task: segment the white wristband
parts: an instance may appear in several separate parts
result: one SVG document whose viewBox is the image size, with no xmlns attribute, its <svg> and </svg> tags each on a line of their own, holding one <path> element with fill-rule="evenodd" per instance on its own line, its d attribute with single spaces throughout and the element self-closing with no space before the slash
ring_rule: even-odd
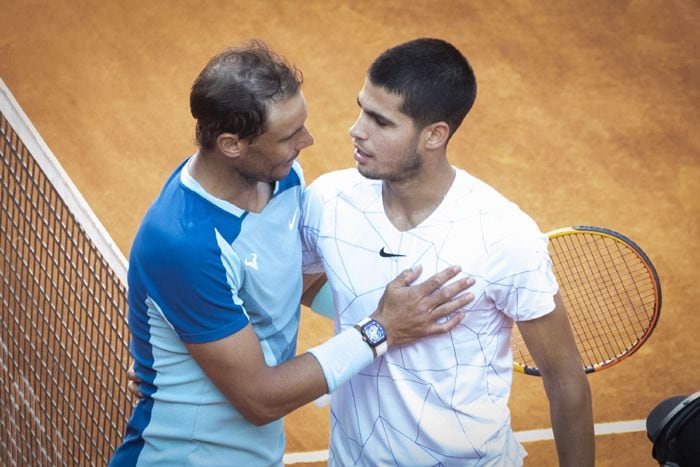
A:
<svg viewBox="0 0 700 467">
<path fill-rule="evenodd" d="M 373 353 L 358 331 L 354 327 L 350 327 L 324 343 L 308 350 L 318 361 L 323 371 L 327 384 L 329 393 L 334 392 L 337 388 L 370 364 L 374 359 Z"/>
</svg>

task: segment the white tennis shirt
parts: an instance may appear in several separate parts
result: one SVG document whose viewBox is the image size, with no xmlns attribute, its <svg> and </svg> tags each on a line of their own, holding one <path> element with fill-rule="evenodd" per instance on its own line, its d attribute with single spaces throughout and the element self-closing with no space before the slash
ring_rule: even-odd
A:
<svg viewBox="0 0 700 467">
<path fill-rule="evenodd" d="M 405 233 L 396 229 L 384 213 L 381 181 L 364 179 L 354 168 L 323 175 L 310 185 L 305 195 L 302 231 L 304 271 L 310 273 L 325 271 L 332 289 L 335 309 L 335 332 L 340 332 L 374 311 L 387 283 L 405 269 L 421 264 L 424 270 L 416 284 L 449 265 L 462 265 L 462 275 L 477 279 L 471 290 L 477 298 L 467 306 L 465 318 L 452 332 L 394 348 L 332 394 L 330 465 L 521 465 L 525 452 L 511 432 L 508 402 L 512 381 L 511 331 L 514 320 L 531 320 L 554 310 L 553 296 L 558 289 L 547 248 L 548 241 L 531 218 L 488 185 L 458 168 L 454 183 L 438 208 L 423 223 Z"/>
</svg>

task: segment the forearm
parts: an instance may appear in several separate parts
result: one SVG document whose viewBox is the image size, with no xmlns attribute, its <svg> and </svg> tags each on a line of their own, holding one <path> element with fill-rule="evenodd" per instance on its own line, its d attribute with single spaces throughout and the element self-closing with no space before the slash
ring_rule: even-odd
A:
<svg viewBox="0 0 700 467">
<path fill-rule="evenodd" d="M 373 353 L 360 334 L 355 328 L 349 328 L 322 344 L 311 349 L 307 352 L 279 366 L 271 368 L 273 373 L 272 378 L 277 380 L 287 388 L 273 394 L 267 405 L 268 415 L 272 419 L 278 418 L 324 394 L 334 392 L 337 388 L 374 361 Z M 295 379 L 289 382 L 290 377 Z"/>
<path fill-rule="evenodd" d="M 301 304 L 310 307 L 314 298 L 322 287 L 326 284 L 326 276 L 322 273 L 317 274 L 303 274 L 303 287 L 301 300 Z"/>
<path fill-rule="evenodd" d="M 234 396 L 228 398 L 239 399 L 233 403 L 241 413 L 253 424 L 262 425 L 281 418 L 296 409 L 314 400 L 328 392 L 327 386 L 323 370 L 314 356 L 307 352 L 300 355 L 280 365 L 273 367 L 266 367 L 248 386 L 253 390 L 247 393 L 247 400 L 241 401 L 239 397 Z"/>
<path fill-rule="evenodd" d="M 593 466 L 595 461 L 595 444 L 590 386 L 585 375 L 581 375 L 570 382 L 557 381 L 544 384 L 550 403 L 550 414 L 560 466 L 564 467 L 577 466 L 575 467 Z"/>
<path fill-rule="evenodd" d="M 188 345 L 189 349 L 197 362 L 214 383 L 244 417 L 253 424 L 262 425 L 277 419 L 331 391 L 358 372 L 372 361 L 372 352 L 356 329 L 351 328 L 311 350 L 320 349 L 317 357 L 308 352 L 275 366 L 267 366 L 255 335 L 250 326 L 230 337 L 204 345 Z M 230 358 L 235 352 L 236 358 Z"/>
</svg>

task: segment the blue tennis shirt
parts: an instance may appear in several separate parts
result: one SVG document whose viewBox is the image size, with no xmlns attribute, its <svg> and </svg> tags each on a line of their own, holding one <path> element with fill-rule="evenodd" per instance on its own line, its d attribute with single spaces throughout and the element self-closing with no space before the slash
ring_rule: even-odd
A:
<svg viewBox="0 0 700 467">
<path fill-rule="evenodd" d="M 176 169 L 143 219 L 131 249 L 128 278 L 129 324 L 131 335 L 131 349 L 144 398 L 136 406 L 128 423 L 125 439 L 112 458 L 111 465 L 281 465 L 285 445 L 282 419 L 260 427 L 254 426 L 242 417 L 197 365 L 185 347 L 185 343 L 206 343 L 229 336 L 251 323 L 260 341 L 267 364 L 273 366 L 294 357 L 300 312 L 301 278 L 301 247 L 298 227 L 304 182 L 300 167 L 296 162 L 288 176 L 277 183 L 271 200 L 260 213 L 248 212 L 208 194 L 187 172 L 188 159 Z"/>
</svg>

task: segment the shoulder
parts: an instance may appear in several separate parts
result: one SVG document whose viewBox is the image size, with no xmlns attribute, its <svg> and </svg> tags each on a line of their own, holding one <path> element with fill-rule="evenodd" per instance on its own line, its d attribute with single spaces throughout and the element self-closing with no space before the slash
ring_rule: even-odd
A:
<svg viewBox="0 0 700 467">
<path fill-rule="evenodd" d="M 319 201 L 327 201 L 337 197 L 342 197 L 346 199 L 355 198 L 359 196 L 372 196 L 378 189 L 381 194 L 381 181 L 377 180 L 370 180 L 361 175 L 355 168 L 350 168 L 329 172 L 320 176 L 310 184 L 307 190 L 307 196 Z"/>
<path fill-rule="evenodd" d="M 521 255 L 530 252 L 539 254 L 546 251 L 547 247 L 546 237 L 541 231 L 534 220 L 515 205 L 510 209 L 506 209 L 486 215 L 482 219 L 482 229 L 485 241 L 492 252 L 498 251 L 505 255 Z"/>
<path fill-rule="evenodd" d="M 453 198 L 457 202 L 464 202 L 470 206 L 477 208 L 481 211 L 508 212 L 514 209 L 517 209 L 517 205 L 489 184 L 462 169 L 457 168 L 453 191 L 454 191 Z"/>
<path fill-rule="evenodd" d="M 288 175 L 284 178 L 278 182 L 279 192 L 285 191 L 289 189 L 298 187 L 302 189 L 305 187 L 305 181 L 302 169 L 300 164 L 295 160 Z"/>
<path fill-rule="evenodd" d="M 219 255 L 219 240 L 217 234 L 229 241 L 238 234 L 240 222 L 234 216 L 223 216 L 219 209 L 183 187 L 176 189 L 171 187 L 160 195 L 144 217 L 132 246 L 131 257 L 158 268 L 175 267 L 182 266 L 182 270 L 192 271 L 199 264 Z"/>
<path fill-rule="evenodd" d="M 534 244 L 540 244 L 544 236 L 531 216 L 525 212 L 515 203 L 487 183 L 475 177 L 463 170 L 457 168 L 457 176 L 452 204 L 466 215 L 478 219 L 482 234 L 485 247 L 491 251 L 497 250 L 509 252 L 532 248 Z"/>
<path fill-rule="evenodd" d="M 307 229 L 313 226 L 319 227 L 323 222 L 331 222 L 334 217 L 341 215 L 338 208 L 367 204 L 362 199 L 373 196 L 374 191 L 369 185 L 373 183 L 379 183 L 379 193 L 381 193 L 381 182 L 365 179 L 355 168 L 339 170 L 327 173 L 320 176 L 310 184 L 304 193 L 303 206 L 304 227 Z"/>
<path fill-rule="evenodd" d="M 309 189 L 313 189 L 319 191 L 334 191 L 343 190 L 353 186 L 366 180 L 355 168 L 349 168 L 328 172 L 321 175 L 309 185 Z"/>
</svg>

